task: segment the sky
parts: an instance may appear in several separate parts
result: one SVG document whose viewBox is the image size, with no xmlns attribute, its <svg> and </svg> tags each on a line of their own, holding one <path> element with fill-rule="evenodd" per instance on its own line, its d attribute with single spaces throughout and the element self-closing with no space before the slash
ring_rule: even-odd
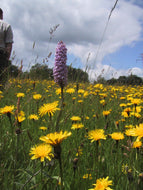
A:
<svg viewBox="0 0 143 190">
<path fill-rule="evenodd" d="M 116 0 L 38 0 L 0 0 L 0 6 L 3 10 L 4 14 L 4 20 L 12 26 L 14 38 L 13 49 L 11 57 L 13 64 L 19 67 L 22 61 L 23 67 L 23 71 L 29 70 L 35 63 L 47 64 L 50 68 L 54 68 L 54 60 L 57 43 L 62 40 L 66 45 L 68 54 L 67 65 L 72 65 L 72 67 L 82 69 L 88 72 L 91 81 L 95 80 L 100 76 L 106 79 L 117 78 L 120 76 L 126 76 L 133 74 L 143 78 L 143 60 L 142 56 L 143 52 L 143 0 L 119 0 L 109 19 L 111 11 L 115 4 Z"/>
</svg>

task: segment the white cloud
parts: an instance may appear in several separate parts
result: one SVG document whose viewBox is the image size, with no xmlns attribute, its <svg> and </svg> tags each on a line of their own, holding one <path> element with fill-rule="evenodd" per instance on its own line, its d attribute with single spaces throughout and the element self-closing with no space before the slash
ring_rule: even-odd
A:
<svg viewBox="0 0 143 190">
<path fill-rule="evenodd" d="M 102 0 L 98 1 L 92 0 L 53 0 L 28 0 L 30 1 L 22 0 L 1 0 L 1 6 L 4 10 L 4 17 L 12 26 L 14 33 L 14 49 L 16 53 L 17 60 L 23 60 L 23 63 L 26 69 L 30 63 L 35 64 L 34 60 L 38 55 L 38 61 L 40 61 L 47 56 L 50 51 L 55 52 L 56 45 L 59 40 L 63 40 L 67 46 L 69 54 L 74 55 L 81 59 L 84 68 L 85 67 L 87 58 L 90 52 L 90 56 L 88 61 L 88 65 L 92 72 L 95 71 L 97 76 L 102 70 L 106 71 L 104 75 L 108 77 L 112 75 L 112 73 L 122 73 L 122 71 L 117 71 L 113 67 L 109 70 L 107 65 L 102 65 L 102 61 L 105 56 L 117 51 L 124 45 L 128 45 L 130 46 L 141 39 L 143 15 L 143 9 L 135 4 L 133 0 L 128 1 L 124 0 L 120 0 L 117 5 L 117 6 L 113 12 L 103 39 L 101 46 L 100 45 L 104 29 L 110 12 L 116 0 Z M 52 40 L 50 42 L 50 35 L 49 30 L 59 23 L 59 26 L 54 33 Z M 49 62 L 50 66 L 52 66 L 53 61 L 52 58 Z M 33 45 L 34 41 L 37 44 L 33 50 Z M 135 72 L 142 74 L 139 69 Z"/>
</svg>

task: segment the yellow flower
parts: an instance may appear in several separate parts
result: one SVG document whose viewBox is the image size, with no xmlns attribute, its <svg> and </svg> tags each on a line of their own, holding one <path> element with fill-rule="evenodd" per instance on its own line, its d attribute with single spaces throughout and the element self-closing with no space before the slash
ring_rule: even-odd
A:
<svg viewBox="0 0 143 190">
<path fill-rule="evenodd" d="M 82 100 L 78 100 L 78 103 L 82 103 L 84 101 Z"/>
<path fill-rule="evenodd" d="M 127 99 L 124 97 L 120 97 L 120 101 L 121 100 Z"/>
<path fill-rule="evenodd" d="M 135 106 L 141 103 L 141 99 L 136 99 L 138 98 L 134 99 L 131 99 L 131 103 L 135 105 Z"/>
<path fill-rule="evenodd" d="M 142 141 L 141 143 L 140 138 L 137 138 L 135 142 L 133 142 L 133 146 L 131 147 L 136 148 L 140 148 L 142 145 Z"/>
<path fill-rule="evenodd" d="M 128 113 L 123 111 L 122 114 L 122 116 L 126 117 L 125 118 L 129 117 L 129 114 Z"/>
<path fill-rule="evenodd" d="M 70 88 L 66 90 L 66 93 L 72 94 L 76 91 L 75 90 L 74 88 Z"/>
<path fill-rule="evenodd" d="M 12 106 L 6 106 L 2 108 L 0 108 L 0 114 L 5 114 L 12 113 L 12 112 L 14 109 L 14 105 L 10 105 Z"/>
<path fill-rule="evenodd" d="M 135 136 L 135 128 L 129 128 L 131 129 L 127 129 L 125 132 L 126 135 L 129 136 Z"/>
<path fill-rule="evenodd" d="M 81 118 L 78 116 L 72 116 L 70 119 L 73 121 L 81 121 Z"/>
<path fill-rule="evenodd" d="M 26 119 L 25 116 L 19 115 L 18 115 L 17 119 L 19 123 L 20 123 Z"/>
<path fill-rule="evenodd" d="M 92 175 L 90 174 L 84 174 L 83 177 L 83 179 L 90 179 L 91 180 L 92 179 Z"/>
<path fill-rule="evenodd" d="M 56 89 L 56 93 L 57 95 L 61 94 L 61 88 L 57 88 L 59 89 Z"/>
<path fill-rule="evenodd" d="M 89 95 L 88 91 L 85 91 L 83 95 L 84 99 L 85 98 Z"/>
<path fill-rule="evenodd" d="M 42 126 L 38 128 L 42 130 L 47 130 L 47 127 L 43 126 Z"/>
<path fill-rule="evenodd" d="M 79 93 L 84 94 L 85 91 L 83 89 L 79 89 L 78 92 Z"/>
<path fill-rule="evenodd" d="M 40 118 L 35 114 L 31 114 L 28 118 L 31 120 L 38 120 Z"/>
<path fill-rule="evenodd" d="M 115 132 L 111 134 L 108 135 L 110 135 L 112 139 L 116 140 L 120 140 L 124 139 L 124 137 L 123 133 L 119 132 Z"/>
<path fill-rule="evenodd" d="M 74 130 L 77 129 L 83 128 L 85 126 L 81 123 L 74 123 L 71 128 L 72 129 Z"/>
<path fill-rule="evenodd" d="M 137 117 L 135 118 L 140 118 L 141 116 L 142 115 L 136 112 L 131 112 L 131 115 Z"/>
<path fill-rule="evenodd" d="M 31 158 L 32 160 L 37 159 L 41 158 L 40 159 L 40 161 L 43 162 L 46 157 L 48 160 L 51 160 L 52 156 L 53 158 L 54 156 L 52 153 L 52 146 L 51 146 L 48 144 L 41 144 L 39 145 L 35 145 L 35 146 L 31 148 L 29 155 L 33 155 Z"/>
<path fill-rule="evenodd" d="M 33 99 L 38 100 L 42 98 L 42 95 L 40 94 L 34 94 L 33 97 Z"/>
<path fill-rule="evenodd" d="M 123 112 L 126 112 L 129 117 L 130 111 L 131 113 L 131 108 L 130 107 L 126 107 L 128 108 L 125 108 Z"/>
<path fill-rule="evenodd" d="M 25 117 L 25 113 L 22 111 L 20 111 L 15 117 L 19 123 L 20 123 L 26 119 Z"/>
<path fill-rule="evenodd" d="M 139 126 L 136 126 L 135 131 L 135 136 L 137 136 L 141 138 L 143 137 L 143 123 L 139 124 Z"/>
<path fill-rule="evenodd" d="M 100 100 L 100 104 L 102 104 L 104 106 L 106 104 L 104 99 L 102 100 Z"/>
<path fill-rule="evenodd" d="M 111 110 L 106 110 L 108 111 L 103 111 L 103 116 L 106 116 L 110 114 Z"/>
<path fill-rule="evenodd" d="M 96 187 L 93 188 L 88 190 L 113 190 L 108 186 L 112 185 L 112 180 L 107 180 L 110 178 L 108 177 L 104 178 L 101 178 L 96 180 L 96 184 L 94 184 L 92 185 Z"/>
<path fill-rule="evenodd" d="M 56 112 L 54 111 L 60 110 L 60 108 L 57 108 L 58 104 L 58 101 L 54 101 L 56 102 L 50 103 L 45 104 L 39 108 L 39 115 L 42 116 L 46 115 L 48 113 L 49 116 L 54 116 L 52 115 Z"/>
<path fill-rule="evenodd" d="M 106 139 L 106 135 L 104 134 L 104 130 L 102 129 L 94 129 L 96 130 L 89 131 L 88 134 L 88 138 L 91 139 L 91 142 L 101 140 L 99 139 L 104 139 L 105 140 Z"/>
<path fill-rule="evenodd" d="M 17 97 L 24 97 L 26 95 L 23 93 L 17 93 Z"/>
<path fill-rule="evenodd" d="M 130 129 L 135 127 L 132 125 L 125 125 L 125 128 L 129 128 Z"/>
<path fill-rule="evenodd" d="M 125 107 L 127 105 L 125 103 L 121 103 L 120 106 L 121 107 Z"/>
<path fill-rule="evenodd" d="M 71 132 L 64 131 L 66 132 L 61 131 L 59 132 L 57 132 L 48 134 L 45 136 L 40 137 L 40 140 L 46 142 L 48 144 L 52 145 L 53 146 L 57 146 L 65 139 L 70 136 L 71 136 Z"/>
<path fill-rule="evenodd" d="M 134 128 L 126 130 L 125 133 L 127 136 L 135 136 L 141 138 L 143 137 L 143 123 L 140 124 Z"/>
</svg>

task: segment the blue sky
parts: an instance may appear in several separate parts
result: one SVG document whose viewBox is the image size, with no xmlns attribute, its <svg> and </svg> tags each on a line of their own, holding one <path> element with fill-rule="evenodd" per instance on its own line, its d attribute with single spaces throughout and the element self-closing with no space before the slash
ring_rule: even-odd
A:
<svg viewBox="0 0 143 190">
<path fill-rule="evenodd" d="M 119 49 L 119 50 L 114 53 L 110 55 L 105 56 L 102 63 L 104 64 L 108 64 L 115 67 L 117 69 L 121 69 L 121 68 L 125 69 L 129 69 L 133 67 L 138 67 L 142 69 L 143 69 L 143 59 L 142 61 L 141 55 L 143 52 L 143 41 L 138 41 L 133 47 L 128 46 L 124 46 Z"/>
<path fill-rule="evenodd" d="M 117 0 L 57 0 L 11 0 L 1 0 L 1 5 L 0 5 L 4 12 L 4 20 L 9 23 L 10 23 L 13 29 L 14 37 L 13 52 L 15 56 L 13 63 L 19 67 L 22 60 L 23 62 L 23 71 L 27 70 L 36 63 L 42 63 L 51 51 L 52 53 L 51 59 L 50 57 L 47 63 L 49 67 L 54 67 L 54 56 L 57 43 L 62 40 L 65 43 L 68 50 L 68 59 L 67 64 L 72 64 L 73 67 L 79 68 L 84 70 L 88 66 L 88 73 L 91 80 L 96 80 L 97 77 L 101 75 L 107 79 L 114 77 L 117 78 L 122 75 L 135 74 L 143 78 L 143 63 L 140 61 L 136 61 L 143 52 L 143 0 L 119 0 L 110 18 L 107 28 L 105 29 L 110 12 Z M 50 34 L 50 29 L 54 30 L 52 36 Z M 35 41 L 35 46 L 33 50 L 33 44 Z M 58 25 L 59 25 L 55 31 L 54 28 Z"/>
</svg>

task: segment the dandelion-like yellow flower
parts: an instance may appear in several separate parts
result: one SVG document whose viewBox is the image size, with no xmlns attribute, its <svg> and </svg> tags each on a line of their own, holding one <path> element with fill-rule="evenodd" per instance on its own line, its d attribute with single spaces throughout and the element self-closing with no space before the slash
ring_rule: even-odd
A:
<svg viewBox="0 0 143 190">
<path fill-rule="evenodd" d="M 79 89 L 78 92 L 78 93 L 83 94 L 84 94 L 85 91 L 83 89 Z"/>
<path fill-rule="evenodd" d="M 64 131 L 66 132 L 61 131 L 59 132 L 57 132 L 48 134 L 45 136 L 40 137 L 40 140 L 46 142 L 48 144 L 52 145 L 53 146 L 57 146 L 62 143 L 63 140 L 70 136 L 71 136 L 71 132 Z"/>
<path fill-rule="evenodd" d="M 139 136 L 137 137 L 142 138 L 143 136 L 143 123 L 139 124 L 137 127 L 136 125 L 135 132 L 135 136 Z"/>
<path fill-rule="evenodd" d="M 103 116 L 108 116 L 111 112 L 111 110 L 106 110 L 108 111 L 103 111 Z"/>
<path fill-rule="evenodd" d="M 125 107 L 127 105 L 125 103 L 121 103 L 120 106 L 121 107 Z"/>
<path fill-rule="evenodd" d="M 123 112 L 126 112 L 129 117 L 130 112 L 132 111 L 130 107 L 126 107 L 128 108 L 125 108 Z"/>
<path fill-rule="evenodd" d="M 74 130 L 77 129 L 83 128 L 85 126 L 81 123 L 74 123 L 71 128 L 72 129 Z"/>
<path fill-rule="evenodd" d="M 134 128 L 126 130 L 125 133 L 127 136 L 135 136 L 141 138 L 143 137 L 143 123 L 140 124 Z"/>
<path fill-rule="evenodd" d="M 33 97 L 33 99 L 38 100 L 42 98 L 42 95 L 40 94 L 34 94 Z"/>
<path fill-rule="evenodd" d="M 17 119 L 19 123 L 20 123 L 26 119 L 25 116 L 19 115 L 18 115 Z"/>
<path fill-rule="evenodd" d="M 49 116 L 53 116 L 54 113 L 58 110 L 60 110 L 60 108 L 57 108 L 58 104 L 58 101 L 54 101 L 56 102 L 50 103 L 45 104 L 39 108 L 39 115 L 42 116 L 46 115 L 48 113 Z"/>
<path fill-rule="evenodd" d="M 93 188 L 88 190 L 113 190 L 108 186 L 112 185 L 112 180 L 107 180 L 109 179 L 108 175 L 106 178 L 101 178 L 96 180 L 96 184 L 94 184 L 92 185 L 96 187 Z"/>
<path fill-rule="evenodd" d="M 135 106 L 141 103 L 141 99 L 135 98 L 136 99 L 131 99 L 131 103 L 135 105 Z"/>
<path fill-rule="evenodd" d="M 17 93 L 17 97 L 24 97 L 26 95 L 23 93 Z"/>
<path fill-rule="evenodd" d="M 61 88 L 57 88 L 59 89 L 56 89 L 56 94 L 59 95 L 61 94 Z"/>
<path fill-rule="evenodd" d="M 86 98 L 89 94 L 88 90 L 87 92 L 86 90 L 83 95 L 84 98 Z"/>
<path fill-rule="evenodd" d="M 50 161 L 52 157 L 54 157 L 53 153 L 52 152 L 52 146 L 48 144 L 39 144 L 41 145 L 37 145 L 31 148 L 29 155 L 34 155 L 30 158 L 33 160 L 36 159 L 40 159 L 41 162 L 43 162 L 46 157 L 49 161 Z"/>
<path fill-rule="evenodd" d="M 88 138 L 91 139 L 91 142 L 98 141 L 98 140 L 103 139 L 105 140 L 106 139 L 106 135 L 104 134 L 104 130 L 102 129 L 94 129 L 96 130 L 89 131 L 88 134 Z"/>
<path fill-rule="evenodd" d="M 111 134 L 108 135 L 110 135 L 112 139 L 116 140 L 120 140 L 124 139 L 124 134 L 120 132 L 115 132 Z"/>
<path fill-rule="evenodd" d="M 100 105 L 101 103 L 104 107 L 105 103 L 105 100 L 103 99 L 104 100 L 100 100 Z"/>
<path fill-rule="evenodd" d="M 70 88 L 66 90 L 66 93 L 72 94 L 75 93 L 75 89 L 74 88 Z"/>
<path fill-rule="evenodd" d="M 28 118 L 31 120 L 38 120 L 40 118 L 35 114 L 31 114 Z"/>
<path fill-rule="evenodd" d="M 83 103 L 83 100 L 78 100 L 78 103 Z"/>
<path fill-rule="evenodd" d="M 72 116 L 70 119 L 73 121 L 81 121 L 81 118 L 78 116 Z"/>
<path fill-rule="evenodd" d="M 129 128 L 131 129 L 127 129 L 125 132 L 126 135 L 129 136 L 135 136 L 135 128 Z"/>
<path fill-rule="evenodd" d="M 133 142 L 133 146 L 131 147 L 136 148 L 140 148 L 142 145 L 142 141 L 140 141 L 140 138 L 137 138 L 135 142 Z"/>
<path fill-rule="evenodd" d="M 20 123 L 26 119 L 25 117 L 25 113 L 22 111 L 20 111 L 16 116 L 17 121 Z"/>
<path fill-rule="evenodd" d="M 46 128 L 48 127 L 42 126 L 38 128 L 42 130 L 44 131 L 48 129 Z"/>
<path fill-rule="evenodd" d="M 10 105 L 12 106 L 6 106 L 2 108 L 0 108 L 0 114 L 5 114 L 12 113 L 12 112 L 14 109 L 14 105 Z"/>
</svg>

